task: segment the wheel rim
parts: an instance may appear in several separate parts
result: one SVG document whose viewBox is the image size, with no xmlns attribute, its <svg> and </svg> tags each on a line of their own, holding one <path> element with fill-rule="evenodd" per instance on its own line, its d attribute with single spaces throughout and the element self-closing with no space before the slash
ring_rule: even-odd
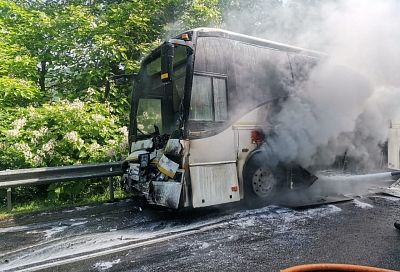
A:
<svg viewBox="0 0 400 272">
<path fill-rule="evenodd" d="M 269 196 L 275 187 L 276 185 L 276 180 L 273 174 L 269 170 L 262 168 L 258 168 L 254 173 L 252 179 L 252 185 L 253 191 L 257 196 L 261 197 L 265 197 Z"/>
</svg>

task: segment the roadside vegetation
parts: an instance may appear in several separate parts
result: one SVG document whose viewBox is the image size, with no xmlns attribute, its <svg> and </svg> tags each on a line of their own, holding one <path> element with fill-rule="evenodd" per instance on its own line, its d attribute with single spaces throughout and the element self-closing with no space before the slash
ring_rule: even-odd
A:
<svg viewBox="0 0 400 272">
<path fill-rule="evenodd" d="M 217 0 L 200 1 L 192 0 L 185 1 L 169 0 L 155 1 L 127 0 L 115 1 L 103 0 L 97 1 L 75 0 L 70 1 L 50 0 L 0 0 L 0 170 L 90 163 L 120 160 L 127 155 L 128 117 L 130 88 L 129 84 L 112 84 L 108 99 L 104 96 L 107 79 L 114 75 L 134 73 L 138 70 L 141 58 L 165 38 L 189 27 L 218 24 L 220 19 Z M 108 182 L 102 179 L 93 181 L 60 183 L 49 185 L 22 187 L 13 189 L 14 212 L 20 212 L 53 208 L 68 205 L 108 200 Z M 5 213 L 6 191 L 0 189 L 0 215 Z M 124 197 L 116 182 L 116 197 Z"/>
</svg>

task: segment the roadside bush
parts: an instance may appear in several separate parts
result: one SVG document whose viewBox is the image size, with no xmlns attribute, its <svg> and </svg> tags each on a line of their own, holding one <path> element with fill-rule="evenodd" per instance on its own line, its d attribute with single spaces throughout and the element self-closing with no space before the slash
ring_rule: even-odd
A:
<svg viewBox="0 0 400 272">
<path fill-rule="evenodd" d="M 96 162 L 103 162 L 121 160 L 127 153 L 127 143 L 128 131 L 126 126 L 120 126 L 116 116 L 111 115 L 112 108 L 108 103 L 86 102 L 77 99 L 72 102 L 64 100 L 45 104 L 39 107 L 30 106 L 25 108 L 9 109 L 4 115 L 0 122 L 0 170 L 23 168 L 67 165 Z M 45 198 L 47 196 L 62 200 L 78 197 L 80 191 L 84 192 L 88 191 L 92 193 L 103 193 L 108 184 L 103 182 L 92 183 L 88 182 L 73 182 L 66 184 L 54 184 L 49 186 L 27 187 L 17 188 L 14 192 L 16 198 L 22 200 L 30 200 L 41 196 Z M 24 199 L 18 196 L 23 195 Z"/>
</svg>

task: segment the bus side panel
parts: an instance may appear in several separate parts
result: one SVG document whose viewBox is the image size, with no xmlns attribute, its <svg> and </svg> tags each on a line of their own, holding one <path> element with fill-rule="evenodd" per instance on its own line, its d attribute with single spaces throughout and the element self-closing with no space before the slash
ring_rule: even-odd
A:
<svg viewBox="0 0 400 272">
<path fill-rule="evenodd" d="M 196 41 L 196 48 L 194 70 L 197 76 L 225 77 L 227 85 L 227 98 L 228 120 L 221 122 L 208 121 L 206 126 L 200 122 L 189 120 L 188 123 L 190 147 L 189 164 L 193 207 L 199 207 L 220 204 L 239 200 L 244 196 L 243 192 L 244 184 L 242 176 L 243 167 L 248 156 L 256 146 L 251 141 L 251 130 L 263 130 L 268 127 L 267 123 L 267 111 L 262 104 L 286 97 L 289 93 L 288 87 L 292 81 L 288 53 L 269 48 L 256 46 L 238 41 L 217 37 L 199 37 Z M 232 190 L 238 184 L 237 199 L 235 193 L 231 199 Z M 231 178 L 235 178 L 235 183 L 231 184 Z M 198 90 L 192 88 L 192 92 Z"/>
<path fill-rule="evenodd" d="M 234 137 L 234 132 L 231 126 L 217 135 L 209 137 L 194 140 L 190 140 L 189 153 L 189 164 L 192 195 L 192 203 L 193 207 L 201 207 L 226 203 L 240 200 L 237 171 L 236 166 L 236 151 Z"/>
<path fill-rule="evenodd" d="M 210 164 L 214 164 L 227 161 L 232 162 L 236 162 L 236 151 L 234 137 L 234 133 L 231 125 L 228 128 L 221 132 L 213 136 L 197 139 L 190 140 L 189 163 L 190 166 L 201 163 L 204 164 L 208 163 Z"/>
<path fill-rule="evenodd" d="M 273 102 L 262 105 L 252 110 L 239 119 L 234 124 L 218 134 L 213 136 L 189 141 L 185 146 L 188 154 L 188 161 L 190 168 L 190 172 L 192 188 L 192 199 L 194 207 L 213 205 L 236 201 L 244 197 L 243 167 L 249 154 L 258 146 L 251 141 L 251 131 L 256 130 L 266 132 L 271 128 L 267 122 L 267 117 Z M 236 199 L 234 194 L 230 199 L 232 187 L 238 185 L 239 199 Z M 212 201 L 205 199 L 211 195 L 218 200 Z M 220 174 L 221 165 L 227 165 L 222 174 Z M 199 166 L 204 166 L 204 168 L 195 168 Z M 236 182 L 230 182 L 234 178 Z M 208 173 L 212 177 L 207 177 Z M 204 198 L 205 202 L 201 202 Z"/>
<path fill-rule="evenodd" d="M 190 167 L 192 190 L 193 195 L 192 202 L 194 208 L 214 205 L 232 202 L 239 201 L 240 197 L 236 167 L 236 163 L 225 163 L 227 164 L 214 165 L 194 166 Z"/>
</svg>

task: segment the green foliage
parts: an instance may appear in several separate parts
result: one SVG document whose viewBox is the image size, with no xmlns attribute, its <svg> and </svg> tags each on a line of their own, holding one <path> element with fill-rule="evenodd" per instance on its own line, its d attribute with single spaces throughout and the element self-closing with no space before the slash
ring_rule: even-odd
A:
<svg viewBox="0 0 400 272">
<path fill-rule="evenodd" d="M 207 27 L 218 25 L 220 22 L 220 18 L 221 14 L 218 8 L 218 0 L 193 0 L 190 4 L 189 8 L 182 17 L 183 24 L 190 28 L 198 27 L 203 26 L 209 26 Z"/>
<path fill-rule="evenodd" d="M 36 101 L 40 97 L 37 86 L 34 82 L 36 79 L 36 67 L 37 59 L 28 53 L 30 52 L 16 42 L 14 33 L 4 27 L 5 21 L 17 19 L 10 15 L 10 10 L 18 10 L 17 6 L 8 4 L 6 5 L 4 1 L 0 1 L 0 9 L 1 13 L 0 20 L 0 26 L 2 29 L 2 35 L 0 35 L 0 105 L 2 108 L 6 107 L 25 106 Z"/>
<path fill-rule="evenodd" d="M 0 170 L 20 168 L 65 165 L 80 163 L 101 162 L 121 159 L 127 152 L 127 128 L 129 113 L 128 97 L 132 88 L 127 84 L 112 84 L 109 102 L 104 101 L 103 95 L 107 78 L 112 75 L 126 74 L 138 71 L 141 58 L 155 47 L 165 36 L 194 27 L 219 25 L 220 21 L 220 14 L 217 0 L 146 0 L 100 0 L 96 1 L 78 0 L 65 1 L 53 0 L 0 0 Z M 62 201 L 104 193 L 107 184 L 101 181 L 81 184 L 76 182 L 46 186 L 18 188 L 14 193 L 17 200 L 24 201 L 48 197 L 54 200 Z"/>
<path fill-rule="evenodd" d="M 14 3 L 7 1 L 0 1 L 0 23 L 12 42 L 19 44 L 23 47 L 32 55 L 36 57 L 39 63 L 37 78 L 41 78 L 41 91 L 49 93 L 62 93 L 62 97 L 67 96 L 71 99 L 80 97 L 81 93 L 89 87 L 100 89 L 105 83 L 107 77 L 112 74 L 130 73 L 138 70 L 141 57 L 156 45 L 164 34 L 166 25 L 176 22 L 174 29 L 181 31 L 191 27 L 215 25 L 219 22 L 219 13 L 217 7 L 218 0 L 197 1 L 157 0 L 144 1 L 140 0 L 127 0 L 125 1 L 70 1 L 66 2 L 62 1 L 18 1 Z"/>
<path fill-rule="evenodd" d="M 1 169 L 8 168 L 32 167 L 66 165 L 102 161 L 119 160 L 127 153 L 127 127 L 119 127 L 116 116 L 110 114 L 112 108 L 107 104 L 93 102 L 89 103 L 77 99 L 72 102 L 62 101 L 45 104 L 40 107 L 31 107 L 21 108 L 13 112 L 15 119 L 3 122 L 0 138 L 2 139 L 2 153 L 0 153 L 0 165 Z"/>
<path fill-rule="evenodd" d="M 33 82 L 18 78 L 13 78 L 5 76 L 1 76 L 0 79 L 0 105 L 4 107 L 22 106 L 26 106 L 35 101 L 39 97 L 39 92 L 37 88 Z"/>
<path fill-rule="evenodd" d="M 127 127 L 119 127 L 117 116 L 110 114 L 112 108 L 109 104 L 90 102 L 83 102 L 77 99 L 72 102 L 62 101 L 49 103 L 36 108 L 31 106 L 13 111 L 6 115 L 6 118 L 1 120 L 0 143 L 0 169 L 8 169 L 65 165 L 81 163 L 112 161 L 120 160 L 127 155 Z M 84 197 L 103 192 L 107 186 L 101 179 L 97 182 L 74 182 L 62 184 L 54 184 L 50 186 L 16 188 L 16 199 L 27 201 L 38 197 L 56 199 L 64 201 Z"/>
<path fill-rule="evenodd" d="M 3 37 L 0 37 L 0 76 L 19 77 L 17 78 L 36 79 L 36 71 L 35 67 L 37 62 L 36 58 L 30 56 L 29 53 L 18 45 L 7 42 L 3 35 Z"/>
</svg>

